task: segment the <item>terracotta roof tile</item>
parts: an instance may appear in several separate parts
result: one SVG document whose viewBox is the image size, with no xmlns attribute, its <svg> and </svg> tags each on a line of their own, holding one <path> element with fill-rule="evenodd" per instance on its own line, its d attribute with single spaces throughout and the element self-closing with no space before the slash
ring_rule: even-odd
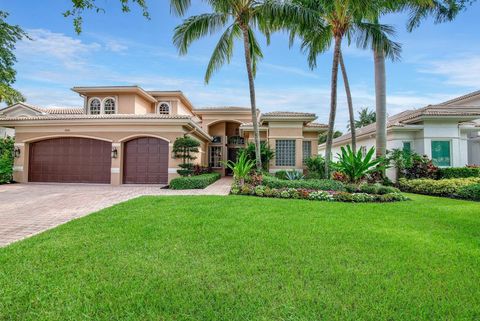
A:
<svg viewBox="0 0 480 321">
<path fill-rule="evenodd" d="M 190 120 L 193 117 L 186 115 L 172 115 L 150 114 L 144 114 L 140 115 L 136 114 L 105 114 L 97 115 L 75 114 L 46 114 L 42 115 L 23 117 L 4 117 L 0 119 L 8 121 L 21 120 L 77 120 L 86 119 L 186 119 Z"/>
<path fill-rule="evenodd" d="M 261 115 L 264 117 L 315 117 L 317 116 L 313 113 L 296 112 L 278 111 L 274 111 L 272 112 L 268 112 Z"/>
<path fill-rule="evenodd" d="M 82 107 L 50 107 L 46 108 L 43 108 L 45 113 L 52 114 L 84 114 L 85 112 L 84 108 Z"/>
</svg>

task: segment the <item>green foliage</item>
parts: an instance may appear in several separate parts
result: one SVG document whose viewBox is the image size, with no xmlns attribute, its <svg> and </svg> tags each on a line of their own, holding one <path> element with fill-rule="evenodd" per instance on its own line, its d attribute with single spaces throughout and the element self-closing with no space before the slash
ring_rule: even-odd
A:
<svg viewBox="0 0 480 321">
<path fill-rule="evenodd" d="M 354 153 L 349 144 L 345 147 L 341 147 L 341 154 L 338 154 L 338 161 L 335 165 L 336 169 L 346 175 L 348 179 L 351 183 L 356 183 L 363 179 L 366 175 L 375 171 L 376 170 L 375 166 L 383 160 L 381 158 L 373 159 L 375 151 L 374 147 L 370 148 L 364 158 L 360 149 L 357 153 Z"/>
<path fill-rule="evenodd" d="M 218 173 L 211 173 L 209 174 L 203 174 L 195 176 L 183 177 L 175 178 L 171 180 L 169 185 L 171 189 L 177 190 L 190 189 L 202 189 L 213 183 L 218 180 L 222 176 Z"/>
<path fill-rule="evenodd" d="M 438 176 L 440 179 L 457 178 L 479 177 L 480 177 L 480 167 L 460 167 L 458 168 L 439 168 L 438 172 Z"/>
<path fill-rule="evenodd" d="M 399 189 L 391 186 L 384 186 L 380 184 L 362 184 L 353 191 L 358 192 L 370 194 L 376 194 L 380 195 L 392 193 L 399 193 L 400 191 Z"/>
<path fill-rule="evenodd" d="M 72 4 L 71 8 L 63 13 L 64 17 L 73 17 L 73 23 L 75 31 L 79 35 L 82 31 L 82 25 L 83 21 L 82 16 L 86 10 L 93 11 L 100 13 L 105 13 L 105 9 L 101 7 L 97 6 L 96 0 L 71 0 Z M 150 19 L 150 18 L 146 2 L 146 0 L 120 0 L 121 10 L 125 13 L 131 12 L 131 3 L 136 4 L 141 8 L 144 18 Z"/>
<path fill-rule="evenodd" d="M 16 25 L 11 25 L 6 22 L 9 13 L 0 10 L 0 102 L 4 102 L 9 105 L 20 101 L 24 101 L 25 99 L 22 94 L 11 87 L 16 79 L 16 72 L 14 68 L 14 65 L 17 60 L 15 54 L 15 47 L 17 42 L 28 36 L 20 26 Z"/>
<path fill-rule="evenodd" d="M 362 108 L 358 113 L 359 118 L 355 121 L 355 128 L 360 128 L 376 122 L 376 112 L 373 110 L 369 110 L 368 106 L 367 108 Z M 347 125 L 348 129 L 351 126 Z"/>
<path fill-rule="evenodd" d="M 255 165 L 255 161 L 248 157 L 246 152 L 241 151 L 238 155 L 236 162 L 230 160 L 224 163 L 233 173 L 235 180 L 243 184 L 245 179 L 251 172 Z"/>
<path fill-rule="evenodd" d="M 324 179 L 297 180 L 283 180 L 275 177 L 265 176 L 263 178 L 263 184 L 272 188 L 301 188 L 313 190 L 323 190 L 340 191 L 344 191 L 345 189 L 344 185 L 340 182 L 332 180 Z"/>
<path fill-rule="evenodd" d="M 191 175 L 193 172 L 193 168 L 194 164 L 190 162 L 198 158 L 194 154 L 199 152 L 198 148 L 200 145 L 199 141 L 188 136 L 184 136 L 182 137 L 178 137 L 174 142 L 172 150 L 175 158 L 179 158 L 182 159 L 182 164 L 178 165 L 183 169 L 177 170 L 178 174 L 185 176 Z"/>
<path fill-rule="evenodd" d="M 266 142 L 261 142 L 260 147 L 260 153 L 262 166 L 263 170 L 268 170 L 270 161 L 272 160 L 274 156 L 274 152 L 269 146 Z M 253 143 L 249 143 L 242 151 L 246 153 L 248 159 L 253 160 L 256 164 L 256 159 L 255 144 Z"/>
<path fill-rule="evenodd" d="M 319 135 L 319 144 L 323 144 L 326 143 L 327 137 L 327 132 L 326 132 Z M 333 136 L 333 138 L 337 138 L 343 135 L 344 134 L 340 131 L 334 131 Z"/>
<path fill-rule="evenodd" d="M 309 157 L 305 160 L 305 164 L 307 168 L 308 174 L 307 173 L 307 178 L 325 178 L 325 160 L 322 156 L 318 155 L 318 156 Z"/>
<path fill-rule="evenodd" d="M 386 161 L 393 164 L 397 171 L 397 178 L 417 179 L 422 178 L 436 179 L 438 176 L 438 169 L 426 155 L 422 156 L 416 153 L 399 149 L 393 149 L 392 151 L 388 151 Z"/>
<path fill-rule="evenodd" d="M 463 187 L 480 183 L 480 178 L 459 178 L 455 179 L 443 179 L 439 180 L 429 179 L 416 179 L 410 180 L 404 179 L 400 179 L 398 183 L 399 186 L 402 191 L 411 192 L 421 194 L 441 196 L 448 196 L 453 197 L 458 194 Z"/>
<path fill-rule="evenodd" d="M 459 189 L 458 194 L 459 197 L 471 200 L 480 201 L 480 183 L 478 184 L 477 184 L 465 186 Z"/>
<path fill-rule="evenodd" d="M 14 139 L 9 137 L 5 138 L 0 138 L 0 184 L 8 183 L 12 181 L 13 177 L 13 170 L 14 158 L 13 154 L 14 150 Z"/>
</svg>

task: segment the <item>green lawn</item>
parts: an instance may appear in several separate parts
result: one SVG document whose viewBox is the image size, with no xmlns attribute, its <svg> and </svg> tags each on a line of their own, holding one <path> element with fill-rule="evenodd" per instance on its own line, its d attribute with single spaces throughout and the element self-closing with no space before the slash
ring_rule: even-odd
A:
<svg viewBox="0 0 480 321">
<path fill-rule="evenodd" d="M 143 197 L 115 206 L 0 250 L 0 320 L 309 320 L 480 320 L 480 203 L 412 195 L 412 201 L 386 204 L 351 204 L 243 197 Z"/>
</svg>

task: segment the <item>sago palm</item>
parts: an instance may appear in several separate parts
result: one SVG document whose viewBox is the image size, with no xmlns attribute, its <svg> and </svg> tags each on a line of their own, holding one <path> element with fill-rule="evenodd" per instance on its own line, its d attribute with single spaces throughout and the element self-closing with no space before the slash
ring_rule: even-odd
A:
<svg viewBox="0 0 480 321">
<path fill-rule="evenodd" d="M 203 0 L 210 5 L 212 12 L 188 17 L 182 24 L 175 28 L 173 41 L 181 54 L 186 54 L 191 43 L 201 38 L 218 32 L 223 31 L 208 64 L 205 76 L 205 82 L 208 83 L 213 73 L 225 64 L 230 62 L 233 54 L 235 40 L 241 40 L 244 48 L 244 55 L 249 85 L 252 119 L 254 131 L 256 166 L 259 171 L 262 169 L 256 100 L 254 80 L 258 61 L 264 56 L 256 37 L 256 31 L 263 33 L 269 42 L 269 35 L 274 26 L 284 21 L 303 23 L 307 23 L 309 19 L 308 12 L 302 10 L 302 8 L 285 1 L 259 0 Z M 171 0 L 171 9 L 178 14 L 183 15 L 191 3 L 190 0 Z"/>
<path fill-rule="evenodd" d="M 301 48 L 307 55 L 310 67 L 315 69 L 317 56 L 329 49 L 333 40 L 334 46 L 331 79 L 331 98 L 325 157 L 327 161 L 325 167 L 325 175 L 329 176 L 328 162 L 331 158 L 331 153 L 337 105 L 337 83 L 339 62 L 343 59 L 341 51 L 342 39 L 347 38 L 349 42 L 354 40 L 360 48 L 370 48 L 376 46 L 380 43 L 384 46 L 385 52 L 392 57 L 398 57 L 400 52 L 400 45 L 388 38 L 395 32 L 392 27 L 366 21 L 378 5 L 377 1 L 361 0 L 293 0 L 295 4 L 302 6 L 306 10 L 314 12 L 315 19 L 309 24 L 301 24 L 291 25 L 291 42 L 297 35 L 302 39 Z M 349 105 L 351 124 L 353 121 L 353 108 L 351 100 L 351 96 L 346 69 L 342 60 L 342 69 Z M 355 145 L 355 131 L 352 127 L 352 141 Z"/>
</svg>

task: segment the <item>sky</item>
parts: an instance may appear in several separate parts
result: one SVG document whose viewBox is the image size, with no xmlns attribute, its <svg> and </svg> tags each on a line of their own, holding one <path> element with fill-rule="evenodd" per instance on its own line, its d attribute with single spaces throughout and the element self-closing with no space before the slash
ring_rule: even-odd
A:
<svg viewBox="0 0 480 321">
<path fill-rule="evenodd" d="M 204 83 L 205 70 L 211 53 L 221 34 L 216 34 L 195 42 L 186 56 L 180 56 L 172 41 L 173 30 L 183 19 L 170 14 L 168 0 L 147 0 L 151 20 L 145 19 L 135 5 L 130 13 L 122 13 L 119 0 L 97 0 L 97 4 L 105 9 L 105 13 L 86 12 L 83 21 L 83 31 L 79 36 L 75 33 L 71 18 L 66 18 L 61 14 L 70 8 L 72 0 L 0 0 L 0 9 L 9 13 L 8 23 L 20 25 L 31 37 L 17 44 L 17 80 L 15 87 L 25 95 L 29 103 L 41 106 L 82 106 L 82 99 L 69 89 L 75 86 L 139 85 L 148 90 L 182 90 L 196 107 L 229 106 L 249 106 L 249 93 L 241 42 L 237 42 L 233 60 L 216 73 L 208 85 Z M 387 62 L 387 96 L 388 114 L 392 115 L 404 110 L 441 102 L 480 89 L 480 0 L 460 14 L 454 22 L 435 24 L 429 19 L 411 34 L 405 28 L 407 16 L 403 14 L 384 16 L 381 23 L 393 25 L 397 31 L 396 41 L 400 42 L 403 48 L 401 61 Z M 269 47 L 259 34 L 265 58 L 260 63 L 256 78 L 257 105 L 263 111 L 300 111 L 317 113 L 319 122 L 328 123 L 332 51 L 319 56 L 317 69 L 310 71 L 305 56 L 296 44 L 290 49 L 286 33 L 274 34 Z M 356 48 L 344 41 L 343 51 L 352 91 L 354 109 L 367 108 L 375 109 L 373 54 L 369 51 Z M 345 132 L 348 115 L 343 84 L 339 73 L 337 129 Z M 209 12 L 209 7 L 197 0 L 186 16 Z"/>
</svg>

